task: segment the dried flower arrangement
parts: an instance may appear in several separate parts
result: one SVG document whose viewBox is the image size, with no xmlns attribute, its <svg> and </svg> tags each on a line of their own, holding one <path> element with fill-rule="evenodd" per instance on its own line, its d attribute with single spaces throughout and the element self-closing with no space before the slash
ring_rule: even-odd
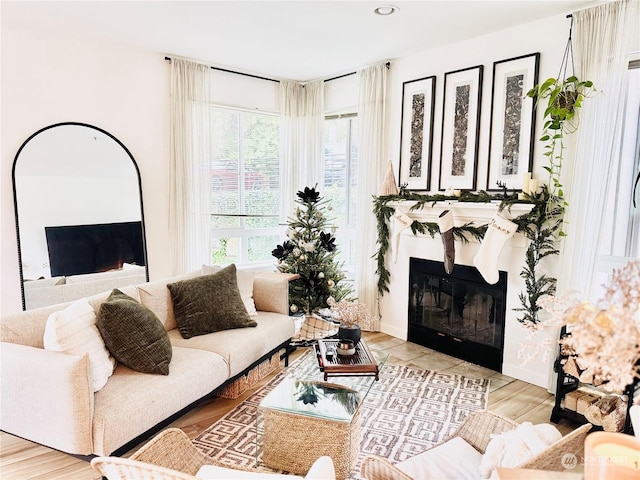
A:
<svg viewBox="0 0 640 480">
<path fill-rule="evenodd" d="M 331 297 L 328 300 L 328 304 L 335 320 L 340 322 L 343 327 L 352 327 L 357 325 L 365 330 L 370 329 L 373 319 L 366 305 L 355 301 L 347 300 L 343 300 L 337 301 Z"/>
<path fill-rule="evenodd" d="M 597 304 L 581 300 L 573 296 L 566 298 L 550 297 L 542 300 L 543 308 L 550 313 L 550 318 L 536 325 L 526 325 L 534 331 L 544 327 L 566 327 L 568 335 L 560 340 L 562 352 L 568 355 L 574 355 L 580 371 L 581 380 L 598 386 L 604 390 L 620 393 L 637 378 L 640 378 L 640 259 L 630 261 L 624 268 L 614 270 L 610 284 L 606 288 L 603 298 Z M 544 346 L 539 345 L 520 351 L 521 358 L 526 362 L 536 357 Z"/>
</svg>

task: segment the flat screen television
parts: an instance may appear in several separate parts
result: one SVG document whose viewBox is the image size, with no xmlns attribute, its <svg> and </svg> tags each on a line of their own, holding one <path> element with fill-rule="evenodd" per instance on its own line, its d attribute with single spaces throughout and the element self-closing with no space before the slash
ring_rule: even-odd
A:
<svg viewBox="0 0 640 480">
<path fill-rule="evenodd" d="M 64 276 L 107 271 L 122 268 L 123 263 L 133 264 L 142 266 L 146 264 L 142 225 L 141 221 L 124 222 L 101 224 L 45 227 L 50 267 L 52 276 Z"/>
</svg>

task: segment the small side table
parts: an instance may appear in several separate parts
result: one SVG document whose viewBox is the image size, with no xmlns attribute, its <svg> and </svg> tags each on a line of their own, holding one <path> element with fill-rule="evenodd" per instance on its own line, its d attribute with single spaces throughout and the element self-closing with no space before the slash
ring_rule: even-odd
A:
<svg viewBox="0 0 640 480">
<path fill-rule="evenodd" d="M 310 380 L 296 380 L 288 378 L 284 380 L 260 402 L 260 409 L 263 415 L 264 429 L 262 461 L 268 467 L 301 475 L 305 475 L 318 457 L 326 455 L 332 458 L 336 472 L 336 477 L 340 479 L 348 478 L 355 464 L 360 446 L 360 428 L 359 407 L 362 400 L 360 393 L 342 385 Z"/>
</svg>

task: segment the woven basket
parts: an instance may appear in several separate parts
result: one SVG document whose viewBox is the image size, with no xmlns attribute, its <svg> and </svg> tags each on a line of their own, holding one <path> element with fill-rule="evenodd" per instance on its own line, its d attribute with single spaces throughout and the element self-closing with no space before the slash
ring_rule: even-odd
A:
<svg viewBox="0 0 640 480">
<path fill-rule="evenodd" d="M 321 456 L 329 456 L 333 460 L 337 479 L 349 478 L 356 461 L 359 451 L 361 438 L 359 414 L 358 411 L 350 423 L 330 420 L 304 415 L 293 414 L 265 408 L 263 412 L 264 418 L 263 461 L 265 465 L 273 469 L 280 470 L 304 476 L 308 472 L 315 460 Z"/>
<path fill-rule="evenodd" d="M 279 353 L 276 353 L 269 358 L 252 369 L 246 374 L 240 377 L 220 391 L 217 395 L 224 398 L 235 399 L 247 390 L 252 387 L 271 373 L 275 371 L 280 365 Z"/>
</svg>

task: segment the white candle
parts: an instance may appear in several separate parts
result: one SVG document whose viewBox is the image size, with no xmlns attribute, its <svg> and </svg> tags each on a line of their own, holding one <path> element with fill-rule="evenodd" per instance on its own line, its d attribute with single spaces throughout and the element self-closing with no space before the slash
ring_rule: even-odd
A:
<svg viewBox="0 0 640 480">
<path fill-rule="evenodd" d="M 529 194 L 533 194 L 537 193 L 538 187 L 538 180 L 536 179 L 530 179 L 529 182 L 528 186 L 528 190 Z"/>
<path fill-rule="evenodd" d="M 529 193 L 529 184 L 531 180 L 531 172 L 526 172 L 528 173 L 524 174 L 522 186 L 522 192 L 525 193 Z"/>
<path fill-rule="evenodd" d="M 640 451 L 631 447 L 613 443 L 603 443 L 598 445 L 594 446 L 593 451 L 597 456 L 604 459 L 608 462 L 636 470 L 640 468 Z"/>
</svg>

